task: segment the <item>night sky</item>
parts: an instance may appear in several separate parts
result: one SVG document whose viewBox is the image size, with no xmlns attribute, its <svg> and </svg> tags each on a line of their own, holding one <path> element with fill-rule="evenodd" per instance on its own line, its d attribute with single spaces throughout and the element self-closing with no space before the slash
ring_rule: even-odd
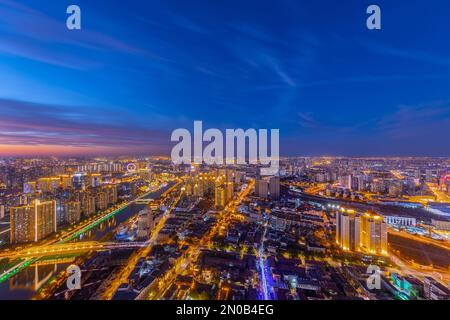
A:
<svg viewBox="0 0 450 320">
<path fill-rule="evenodd" d="M 450 156 L 450 2 L 445 0 L 401 1 L 362 0 L 328 1 L 321 0 L 261 1 L 229 0 L 225 1 L 61 0 L 0 0 L 0 155 L 63 154 L 169 154 L 171 148 L 170 135 L 175 128 L 192 128 L 194 120 L 202 120 L 205 128 L 279 128 L 281 155 L 400 156 Z M 382 30 L 369 31 L 366 27 L 366 8 L 371 4 L 380 5 L 382 12 Z M 66 8 L 71 4 L 79 5 L 82 12 L 82 30 L 69 31 L 66 27 Z"/>
</svg>

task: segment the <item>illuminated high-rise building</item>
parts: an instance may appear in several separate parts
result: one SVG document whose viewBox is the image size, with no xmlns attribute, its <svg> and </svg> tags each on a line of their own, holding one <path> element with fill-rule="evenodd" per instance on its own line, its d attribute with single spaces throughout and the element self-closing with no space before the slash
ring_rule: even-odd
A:
<svg viewBox="0 0 450 320">
<path fill-rule="evenodd" d="M 49 235 L 57 230 L 56 209 L 56 201 L 52 201 L 40 202 L 39 200 L 35 200 L 29 205 L 10 208 L 10 224 L 11 228 L 10 233 L 10 239 L 11 243 L 37 242 Z"/>
<path fill-rule="evenodd" d="M 60 178 L 60 185 L 63 189 L 72 188 L 73 186 L 73 180 L 71 175 L 61 175 Z"/>
<path fill-rule="evenodd" d="M 85 216 L 90 216 L 96 213 L 96 197 L 91 195 L 85 194 L 81 199 L 81 209 Z"/>
<path fill-rule="evenodd" d="M 336 241 L 339 246 L 345 250 L 354 251 L 364 251 L 373 254 L 387 254 L 387 233 L 386 224 L 382 216 L 366 213 L 362 215 L 351 212 L 338 211 L 336 214 Z"/>
<path fill-rule="evenodd" d="M 106 198 L 106 202 L 109 204 L 114 204 L 116 203 L 118 199 L 117 186 L 115 185 L 111 185 L 104 187 L 103 190 L 105 193 Z"/>
<path fill-rule="evenodd" d="M 233 182 L 229 181 L 225 183 L 225 202 L 227 203 L 233 198 L 234 192 L 234 186 Z"/>
<path fill-rule="evenodd" d="M 361 221 L 360 215 L 353 213 L 344 212 L 338 211 L 336 214 L 336 241 L 344 250 L 355 251 L 360 250 L 361 243 L 360 239 L 361 229 L 360 225 Z"/>
<path fill-rule="evenodd" d="M 387 254 L 387 226 L 385 221 L 383 217 L 378 215 L 374 215 L 366 213 L 362 216 L 361 223 L 361 243 L 365 250 L 370 253 L 375 254 Z"/>
<path fill-rule="evenodd" d="M 140 240 L 146 240 L 149 238 L 151 231 L 152 230 L 154 226 L 154 222 L 153 211 L 151 207 L 148 205 L 145 209 L 141 210 L 138 214 L 138 227 L 137 238 Z"/>
<path fill-rule="evenodd" d="M 225 207 L 226 201 L 226 191 L 223 185 L 219 184 L 221 185 L 217 185 L 215 189 L 215 207 L 220 209 Z"/>
<path fill-rule="evenodd" d="M 105 192 L 98 192 L 96 195 L 96 209 L 99 210 L 104 210 L 106 209 L 108 205 L 108 201 L 107 196 Z"/>
<path fill-rule="evenodd" d="M 352 175 L 344 175 L 339 178 L 339 183 L 343 188 L 348 189 L 352 189 Z"/>
<path fill-rule="evenodd" d="M 97 173 L 95 173 L 90 175 L 90 186 L 95 187 L 96 187 L 100 186 L 101 182 L 101 175 Z"/>
<path fill-rule="evenodd" d="M 67 223 L 71 225 L 75 224 L 79 222 L 81 217 L 81 206 L 80 202 L 76 201 L 77 202 L 69 202 L 65 203 L 64 208 L 65 218 Z"/>
<path fill-rule="evenodd" d="M 274 176 L 269 179 L 269 184 L 270 198 L 273 200 L 279 200 L 280 198 L 280 179 L 278 176 Z"/>
<path fill-rule="evenodd" d="M 50 178 L 41 178 L 39 179 L 38 180 L 38 188 L 43 192 L 51 192 L 52 188 L 51 182 L 52 182 Z"/>
<path fill-rule="evenodd" d="M 85 189 L 87 185 L 87 178 L 86 174 L 82 173 L 76 173 L 73 177 L 73 184 L 74 188 L 79 189 Z"/>
</svg>

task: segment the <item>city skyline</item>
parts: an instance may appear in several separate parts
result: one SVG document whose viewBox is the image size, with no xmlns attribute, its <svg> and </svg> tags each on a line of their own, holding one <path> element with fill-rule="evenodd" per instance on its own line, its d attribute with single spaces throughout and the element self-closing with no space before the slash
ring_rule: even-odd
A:
<svg viewBox="0 0 450 320">
<path fill-rule="evenodd" d="M 355 300 L 448 300 L 450 296 L 450 159 L 428 158 L 283 158 L 277 175 L 265 176 L 261 174 L 264 165 L 256 164 L 211 165 L 205 164 L 174 164 L 169 157 L 108 157 L 59 159 L 42 158 L 0 160 L 0 299 L 67 300 L 237 300 L 258 301 Z"/>
<path fill-rule="evenodd" d="M 178 128 L 191 128 L 193 120 L 202 120 L 207 128 L 280 128 L 280 155 L 285 156 L 450 156 L 443 138 L 450 135 L 450 81 L 449 62 L 450 44 L 446 40 L 448 3 L 433 1 L 426 6 L 418 3 L 403 5 L 378 0 L 382 15 L 382 29 L 370 31 L 366 27 L 368 2 L 351 1 L 343 3 L 285 1 L 281 4 L 265 1 L 257 3 L 231 1 L 226 6 L 200 1 L 189 4 L 177 1 L 145 3 L 132 0 L 126 3 L 114 1 L 105 5 L 82 0 L 76 2 L 82 10 L 82 30 L 70 31 L 65 28 L 67 3 L 46 3 L 30 0 L 25 1 L 1 0 L 0 7 L 2 22 L 0 29 L 0 81 L 5 84 L 0 89 L 0 152 L 2 156 L 93 155 L 144 154 L 170 155 L 170 132 Z"/>
</svg>

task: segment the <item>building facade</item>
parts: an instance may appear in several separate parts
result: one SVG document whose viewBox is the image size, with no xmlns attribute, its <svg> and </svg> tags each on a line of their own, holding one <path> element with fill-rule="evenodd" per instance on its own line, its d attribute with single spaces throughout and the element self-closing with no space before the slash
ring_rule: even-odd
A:
<svg viewBox="0 0 450 320">
<path fill-rule="evenodd" d="M 39 200 L 35 200 L 29 205 L 10 208 L 10 223 L 11 227 L 10 234 L 10 239 L 11 243 L 18 243 L 35 242 L 39 241 L 57 230 L 56 201 L 52 201 L 40 202 Z"/>
</svg>

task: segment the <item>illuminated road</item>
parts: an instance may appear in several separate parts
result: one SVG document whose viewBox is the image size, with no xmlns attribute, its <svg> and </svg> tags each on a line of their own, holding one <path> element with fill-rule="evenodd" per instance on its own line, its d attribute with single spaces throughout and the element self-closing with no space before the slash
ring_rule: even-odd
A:
<svg viewBox="0 0 450 320">
<path fill-rule="evenodd" d="M 450 203 L 450 195 L 447 194 L 439 190 L 437 184 L 429 183 L 427 183 L 428 188 L 431 190 L 436 197 L 437 202 L 446 203 Z"/>
<path fill-rule="evenodd" d="M 156 280 L 149 286 L 143 290 L 135 300 L 159 300 L 163 298 L 165 294 L 170 288 L 178 276 L 183 273 L 186 268 L 197 260 L 202 248 L 206 247 L 214 235 L 219 231 L 221 227 L 227 227 L 230 221 L 230 214 L 234 212 L 243 199 L 250 193 L 254 186 L 254 181 L 252 180 L 245 189 L 241 191 L 239 195 L 233 200 L 223 209 L 217 222 L 211 229 L 210 232 L 201 239 L 198 245 L 191 245 L 181 258 L 179 258 L 171 269 L 164 274 L 158 281 Z"/>
<path fill-rule="evenodd" d="M 447 241 L 440 241 L 423 236 L 411 234 L 407 232 L 403 231 L 396 231 L 392 228 L 388 228 L 388 233 L 412 240 L 417 241 L 422 243 L 436 246 L 446 250 L 450 250 L 450 243 Z"/>
<path fill-rule="evenodd" d="M 409 264 L 397 256 L 397 255 L 393 250 L 389 251 L 389 256 L 392 261 L 396 266 L 398 268 L 388 268 L 392 272 L 397 272 L 399 271 L 405 275 L 411 275 L 423 281 L 424 277 L 431 277 L 439 282 L 450 283 L 450 274 L 437 271 L 436 269 L 428 267 L 425 269 L 419 265 L 413 266 Z"/>
<path fill-rule="evenodd" d="M 262 282 L 263 296 L 265 301 L 266 300 L 270 300 L 269 293 L 267 277 L 265 268 L 266 268 L 265 264 L 264 251 L 264 245 L 265 237 L 267 230 L 267 225 L 265 225 L 260 248 L 259 249 L 258 253 L 258 257 L 260 273 L 260 278 Z"/>
<path fill-rule="evenodd" d="M 438 281 L 446 283 L 450 283 L 450 273 L 446 272 L 443 269 L 432 266 L 434 265 L 426 266 L 422 265 L 414 262 L 415 261 L 407 261 L 400 256 L 400 252 L 392 248 L 391 244 L 389 244 L 389 256 L 392 261 L 397 267 L 400 272 L 405 275 L 412 275 L 421 280 L 426 277 L 431 277 Z M 438 241 L 428 238 L 422 236 L 412 235 L 405 232 L 397 232 L 391 229 L 388 229 L 389 234 L 390 234 L 410 240 L 425 244 L 434 246 L 446 250 L 450 250 L 450 247 L 448 243 Z M 397 272 L 395 269 L 392 271 Z"/>
<path fill-rule="evenodd" d="M 115 280 L 104 284 L 105 290 L 99 294 L 99 298 L 110 300 L 118 289 L 121 284 L 127 282 L 129 277 L 131 274 L 140 258 L 146 257 L 150 252 L 156 241 L 159 233 L 164 226 L 171 212 L 175 207 L 178 203 L 184 193 L 183 189 L 179 192 L 179 196 L 175 199 L 170 207 L 166 209 L 163 215 L 154 228 L 150 237 L 146 244 L 142 250 L 135 253 L 130 259 Z M 178 183 L 174 188 L 179 185 Z M 173 188 L 169 189 L 173 191 Z"/>
<path fill-rule="evenodd" d="M 314 194 L 312 195 L 319 194 L 321 192 L 325 191 L 326 189 L 327 184 L 323 183 L 321 183 L 314 186 L 312 186 L 305 188 L 304 192 L 308 194 Z"/>
<path fill-rule="evenodd" d="M 390 171 L 392 175 L 396 178 L 400 180 L 404 180 L 405 179 L 405 175 L 404 177 L 400 172 L 395 170 L 392 170 Z"/>
<path fill-rule="evenodd" d="M 24 257 L 28 258 L 35 257 L 44 257 L 62 254 L 83 253 L 81 252 L 107 250 L 129 248 L 138 248 L 147 246 L 147 242 L 121 242 L 123 243 L 107 242 L 102 243 L 96 242 L 78 242 L 76 243 L 72 243 L 58 244 L 46 246 L 34 247 L 29 249 L 25 249 L 20 251 L 16 251 L 5 253 L 0 254 L 0 258 L 9 258 L 11 259 Z"/>
</svg>

